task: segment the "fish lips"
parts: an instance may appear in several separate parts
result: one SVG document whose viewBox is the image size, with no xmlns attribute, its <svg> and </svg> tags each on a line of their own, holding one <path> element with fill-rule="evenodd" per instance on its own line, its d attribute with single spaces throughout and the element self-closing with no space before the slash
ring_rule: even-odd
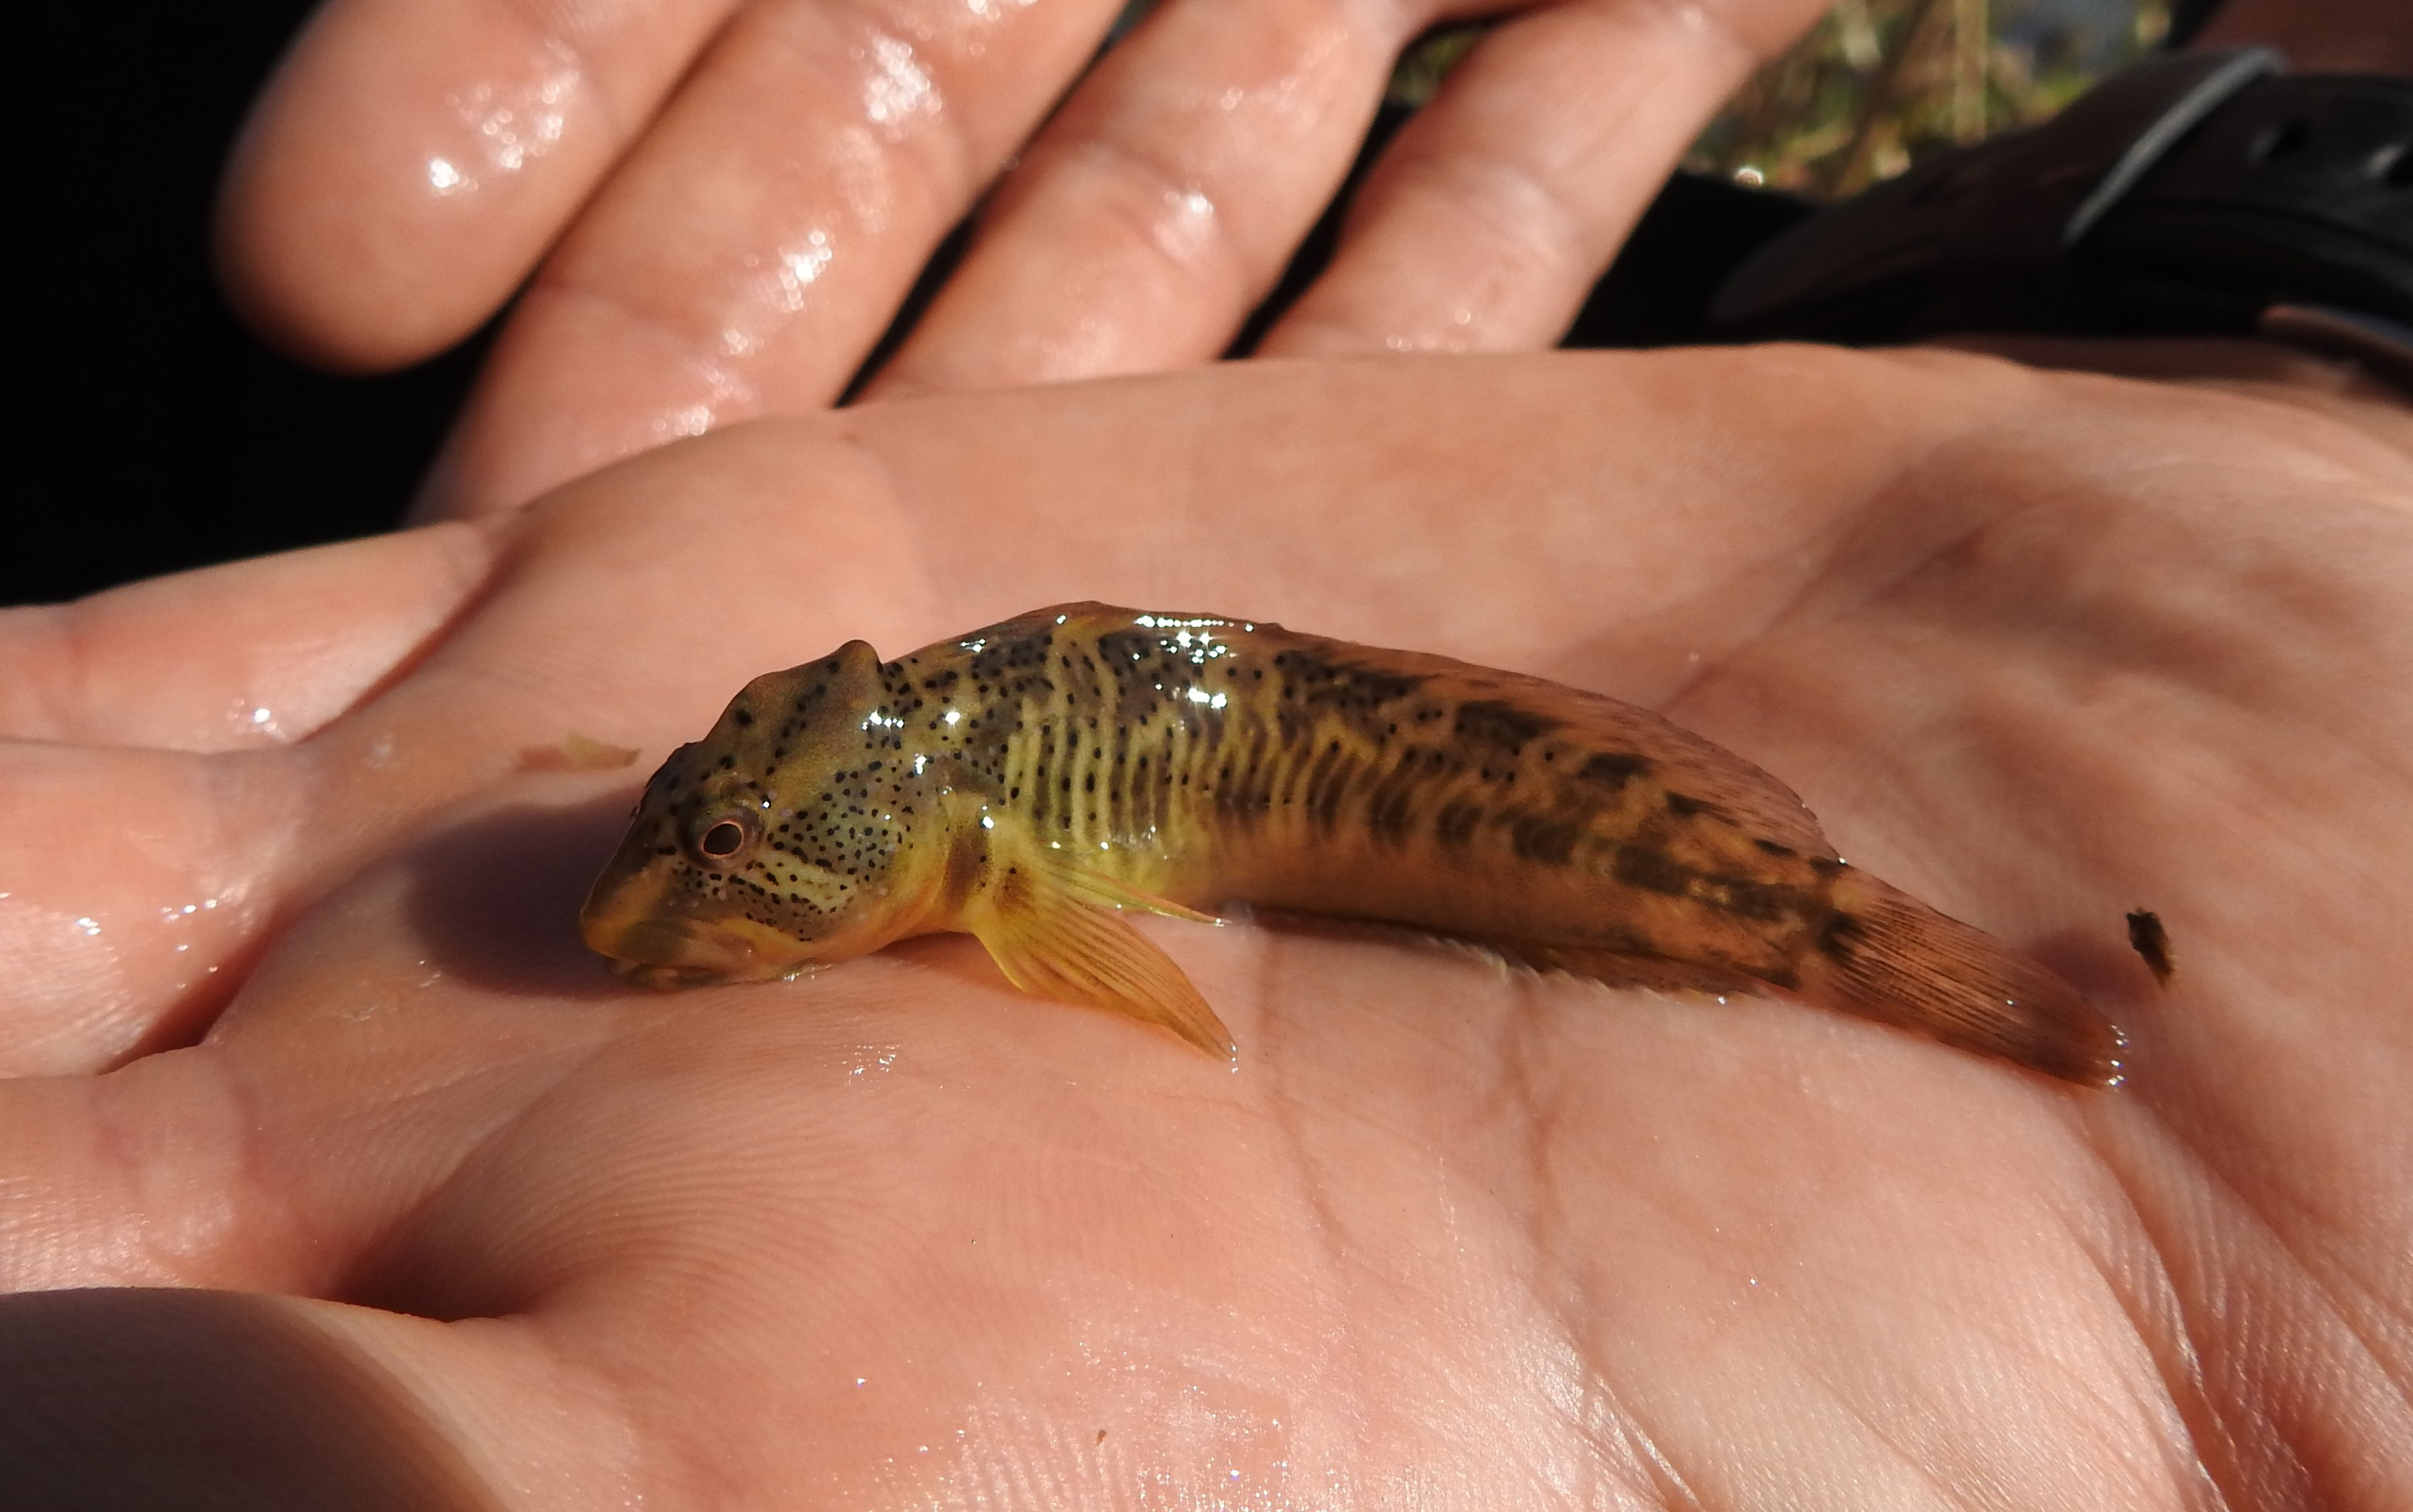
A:
<svg viewBox="0 0 2413 1512">
<path fill-rule="evenodd" d="M 580 914 L 580 932 L 587 946 L 607 958 L 614 976 L 635 984 L 666 988 L 772 979 L 795 974 L 814 964 L 799 941 L 753 921 L 742 919 L 710 920 L 673 917 L 647 908 L 645 899 L 627 897 L 637 888 L 614 889 L 611 895 L 600 887 Z"/>
</svg>

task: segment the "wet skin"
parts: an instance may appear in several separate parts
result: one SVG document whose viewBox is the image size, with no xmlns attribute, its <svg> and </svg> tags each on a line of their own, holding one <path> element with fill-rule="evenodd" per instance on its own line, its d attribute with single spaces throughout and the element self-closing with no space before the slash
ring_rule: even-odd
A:
<svg viewBox="0 0 2413 1512">
<path fill-rule="evenodd" d="M 2411 1496 L 2412 1021 L 2402 1012 L 2413 812 L 2413 472 L 2401 412 L 2325 390 L 2114 382 L 1968 357 L 1777 351 L 1267 368 L 888 408 L 737 430 L 602 474 L 491 536 L 455 526 L 0 619 L 8 775 L 0 784 L 0 1047 L 22 1078 L 0 1086 L 0 1257 L 14 1286 L 156 1284 L 259 1291 L 319 1352 L 383 1383 L 371 1397 L 493 1505 L 1138 1505 L 1144 1495 L 1236 1504 L 1947 1505 L 2393 1505 Z M 1142 921 L 1251 1048 L 1232 1073 L 1141 1025 L 1013 993 L 970 941 L 911 944 L 800 980 L 664 995 L 615 984 L 569 922 L 634 799 L 639 771 L 548 772 L 570 732 L 660 757 L 751 676 L 859 636 L 895 647 L 1079 596 L 1251 607 L 1368 644 L 1423 645 L 1657 706 L 1799 788 L 1843 854 L 2051 962 L 2110 1004 L 2138 1044 L 2131 1087 L 2090 1095 L 1838 1015 L 1526 976 L 1412 935 Z M 2157 987 L 2121 923 L 2141 908 L 2164 924 L 2177 970 Z M 309 1417 L 300 1390 L 259 1410 Z"/>
</svg>

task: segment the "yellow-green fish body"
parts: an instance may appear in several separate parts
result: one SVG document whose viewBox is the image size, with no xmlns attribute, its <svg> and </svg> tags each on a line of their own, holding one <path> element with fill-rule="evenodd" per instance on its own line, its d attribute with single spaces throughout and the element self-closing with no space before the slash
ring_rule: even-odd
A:
<svg viewBox="0 0 2413 1512">
<path fill-rule="evenodd" d="M 777 977 L 934 930 L 970 931 L 1025 990 L 1130 1011 L 1222 1053 L 1231 1038 L 1175 964 L 1118 916 L 1131 906 L 1186 916 L 1225 902 L 1411 925 L 1487 943 L 1520 959 L 1608 977 L 1710 984 L 1754 980 L 2072 1079 L 2102 1082 L 2117 1073 L 2118 1033 L 2058 977 L 1837 859 L 1807 808 L 1769 774 L 1643 709 L 1556 684 L 1420 654 L 1359 646 L 1246 621 L 1076 604 L 1039 611 L 884 663 L 865 642 L 748 685 L 704 740 L 675 751 L 647 787 L 630 831 L 581 915 L 586 940 L 632 976 L 665 984 Z"/>
</svg>

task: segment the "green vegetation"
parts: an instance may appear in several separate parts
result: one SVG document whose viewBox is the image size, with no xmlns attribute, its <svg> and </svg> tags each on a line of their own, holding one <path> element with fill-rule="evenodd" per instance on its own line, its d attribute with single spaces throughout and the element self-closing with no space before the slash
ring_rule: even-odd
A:
<svg viewBox="0 0 2413 1512">
<path fill-rule="evenodd" d="M 1840 0 L 1808 35 L 1745 84 L 1704 130 L 1684 161 L 1687 168 L 1823 199 L 1844 196 L 1902 171 L 1925 155 L 2049 117 L 2101 77 L 2133 62 L 2158 42 L 2169 25 L 2169 0 Z M 1403 57 L 1390 88 L 1393 99 L 1419 104 L 1436 90 L 1445 71 L 1481 37 L 1483 25 L 1438 30 Z"/>
</svg>

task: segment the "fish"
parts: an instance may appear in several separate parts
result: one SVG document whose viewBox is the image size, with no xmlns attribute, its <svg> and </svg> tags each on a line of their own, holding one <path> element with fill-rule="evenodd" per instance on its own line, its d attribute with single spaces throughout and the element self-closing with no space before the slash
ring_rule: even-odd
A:
<svg viewBox="0 0 2413 1512">
<path fill-rule="evenodd" d="M 581 937 L 627 981 L 664 987 L 791 977 L 929 932 L 973 934 L 1009 982 L 1030 995 L 1118 1010 L 1229 1059 L 1234 1038 L 1179 967 L 1124 916 L 1133 911 L 1215 924 L 1219 906 L 1381 922 L 1472 941 L 1525 965 L 1631 985 L 1781 992 L 2077 1084 L 2117 1085 L 2124 1040 L 2110 1019 L 2047 967 L 1843 861 L 1793 790 L 1749 762 L 1644 708 L 1572 687 L 1419 652 L 1365 646 L 1221 615 L 1151 612 L 1082 601 L 1040 609 L 886 661 L 864 640 L 746 685 L 703 739 L 674 749 L 641 793 L 628 832 L 580 911 Z"/>
</svg>

